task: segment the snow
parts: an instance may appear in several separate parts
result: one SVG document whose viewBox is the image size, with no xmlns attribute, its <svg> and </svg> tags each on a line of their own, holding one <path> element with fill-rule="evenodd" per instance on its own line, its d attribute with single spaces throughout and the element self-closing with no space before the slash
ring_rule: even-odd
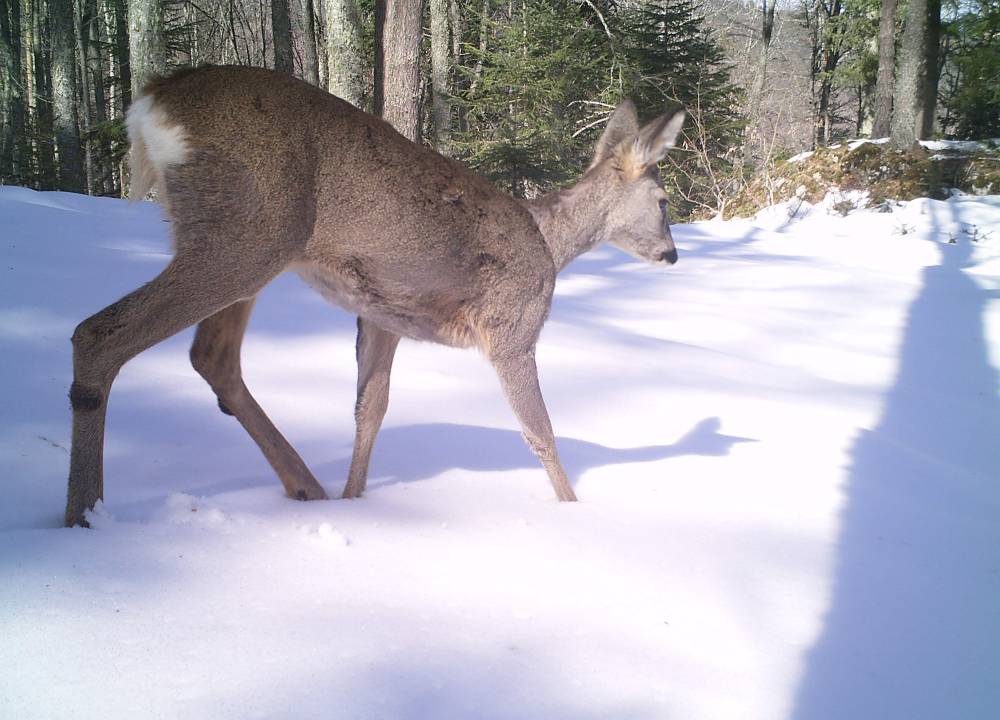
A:
<svg viewBox="0 0 1000 720">
<path fill-rule="evenodd" d="M 920 145 L 930 151 L 953 153 L 969 153 L 992 150 L 1000 146 L 1000 139 L 986 139 L 981 141 L 939 140 L 919 140 Z M 847 146 L 852 151 L 865 144 L 883 145 L 889 142 L 889 138 L 862 138 L 848 141 Z M 815 151 L 803 151 L 789 158 L 787 162 L 799 162 L 812 156 Z M 930 158 L 936 160 L 947 159 L 952 155 L 935 155 Z M 840 143 L 828 145 L 829 150 L 841 147 Z"/>
<path fill-rule="evenodd" d="M 260 453 L 187 364 L 190 330 L 126 365 L 110 398 L 104 504 L 93 512 L 91 530 L 60 528 L 69 448 L 70 333 L 77 322 L 155 275 L 168 259 L 167 228 L 155 205 L 0 187 L 0 475 L 5 501 L 0 507 L 0 718 L 546 718 L 828 719 L 1000 717 L 1000 482 L 1000 196 L 916 201 L 839 216 L 823 205 L 774 209 L 754 219 L 675 226 L 681 261 L 669 270 L 648 267 L 610 249 L 597 249 L 565 270 L 538 352 L 541 380 L 565 464 L 582 502 L 561 505 L 522 439 L 488 364 L 475 353 L 406 342 L 397 355 L 389 414 L 373 455 L 369 492 L 361 500 L 300 503 L 288 500 Z M 282 276 L 262 294 L 243 350 L 247 384 L 333 496 L 341 490 L 350 457 L 354 383 L 353 318 L 328 305 L 293 276 Z"/>
</svg>

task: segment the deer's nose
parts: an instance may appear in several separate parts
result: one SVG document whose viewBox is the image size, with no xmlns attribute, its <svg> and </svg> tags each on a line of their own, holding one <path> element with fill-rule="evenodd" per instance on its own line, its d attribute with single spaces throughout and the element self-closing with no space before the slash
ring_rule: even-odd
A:
<svg viewBox="0 0 1000 720">
<path fill-rule="evenodd" d="M 672 265 L 676 263 L 678 258 L 678 254 L 676 249 L 671 249 L 673 250 L 663 252 L 659 259 L 668 263 Z"/>
</svg>

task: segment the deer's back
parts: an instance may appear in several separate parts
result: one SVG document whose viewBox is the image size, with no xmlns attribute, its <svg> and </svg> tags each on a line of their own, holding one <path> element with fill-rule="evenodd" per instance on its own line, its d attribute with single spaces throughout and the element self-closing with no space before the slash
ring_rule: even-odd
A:
<svg viewBox="0 0 1000 720">
<path fill-rule="evenodd" d="M 336 302 L 369 317 L 399 334 L 458 345 L 480 344 L 474 333 L 504 332 L 511 314 L 539 316 L 538 327 L 547 309 L 555 272 L 545 243 L 526 209 L 464 166 L 402 137 L 388 124 L 315 87 L 286 75 L 250 68 L 205 67 L 158 81 L 147 90 L 170 121 L 183 127 L 192 161 L 167 178 L 168 199 L 175 222 L 184 222 L 184 213 L 202 213 L 208 186 L 231 175 L 242 178 L 243 212 L 261 212 L 260 232 L 282 234 L 277 238 L 247 238 L 247 242 L 271 242 L 296 245 L 294 268 Z M 212 168 L 205 180 L 199 167 Z"/>
</svg>

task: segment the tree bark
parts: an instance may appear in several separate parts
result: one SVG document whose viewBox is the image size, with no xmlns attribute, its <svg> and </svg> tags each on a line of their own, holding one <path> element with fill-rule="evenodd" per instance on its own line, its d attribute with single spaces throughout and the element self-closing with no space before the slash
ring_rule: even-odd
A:
<svg viewBox="0 0 1000 720">
<path fill-rule="evenodd" d="M 107 74 L 105 60 L 102 50 L 102 34 L 103 16 L 98 0 L 86 0 L 88 22 L 84 29 L 86 41 L 85 52 L 91 73 L 91 84 L 94 94 L 93 119 L 103 127 L 107 123 L 109 106 L 107 93 L 104 85 Z M 97 147 L 97 157 L 95 162 L 96 180 L 93 184 L 92 191 L 102 195 L 110 195 L 114 189 L 113 173 L 111 163 L 112 151 L 106 133 L 100 133 L 95 143 Z"/>
<path fill-rule="evenodd" d="M 766 83 L 766 78 L 769 50 L 773 35 L 774 17 L 776 6 L 776 1 L 763 0 L 762 7 L 762 16 L 761 37 L 757 67 L 757 72 L 752 85 L 750 114 L 753 121 L 757 123 Z"/>
<path fill-rule="evenodd" d="M 86 180 L 81 150 L 81 140 L 77 116 L 76 87 L 76 39 L 73 0 L 49 0 L 49 11 L 52 53 L 51 62 L 53 123 L 58 157 L 58 189 L 80 193 L 86 192 Z"/>
<path fill-rule="evenodd" d="M 291 37 L 291 27 L 289 15 L 288 0 L 271 0 L 271 19 L 274 50 L 274 69 L 279 72 L 290 74 L 294 72 Z"/>
<path fill-rule="evenodd" d="M 433 118 L 433 145 L 440 153 L 449 154 L 451 114 L 451 100 L 449 84 L 451 69 L 449 50 L 449 0 L 430 0 L 431 58 L 431 74 Z"/>
<path fill-rule="evenodd" d="M 909 0 L 900 51 L 899 65 L 893 101 L 890 141 L 892 146 L 898 149 L 907 149 L 917 140 L 921 131 L 926 88 L 927 38 L 928 0 Z"/>
<path fill-rule="evenodd" d="M 381 58 L 380 71 L 376 76 L 376 87 L 381 86 L 381 115 L 402 134 L 415 142 L 420 141 L 420 47 L 423 0 L 378 0 L 385 3 L 381 32 L 377 34 L 377 53 Z"/>
<path fill-rule="evenodd" d="M 131 78 L 131 97 L 136 97 L 151 79 L 166 72 L 166 52 L 163 8 L 161 0 L 128 0 L 129 44 L 129 54 Z"/>
<path fill-rule="evenodd" d="M 312 84 L 319 85 L 319 68 L 315 25 L 314 0 L 304 0 L 303 5 L 304 48 L 303 67 L 303 77 Z"/>
<path fill-rule="evenodd" d="M 120 107 L 121 112 L 130 105 L 132 93 L 131 66 L 129 54 L 129 38 L 126 0 L 110 0 L 114 14 L 114 51 L 118 68 Z"/>
<path fill-rule="evenodd" d="M 29 85 L 22 57 L 22 21 L 20 0 L 10 0 L 10 43 L 12 55 L 11 74 L 15 81 L 9 96 L 10 119 L 14 142 L 12 149 L 12 170 L 14 179 L 18 182 L 24 183 L 30 161 L 30 152 L 27 135 L 27 117 L 25 101 L 25 90 Z"/>
<path fill-rule="evenodd" d="M 320 0 L 314 4 L 317 23 L 315 28 L 316 34 L 319 86 L 325 88 L 329 88 L 329 59 L 327 49 L 327 37 L 326 33 L 327 23 L 325 19 L 326 11 L 323 0 Z"/>
<path fill-rule="evenodd" d="M 939 57 L 940 53 L 941 29 L 941 0 L 928 0 L 927 5 L 928 9 L 926 51 L 926 84 L 923 107 L 921 111 L 920 134 L 921 139 L 930 138 L 933 134 L 936 117 L 937 98 L 940 73 Z"/>
<path fill-rule="evenodd" d="M 325 7 L 326 35 L 328 63 L 328 91 L 357 106 L 361 106 L 365 91 L 363 49 L 360 24 L 360 15 L 357 0 L 326 0 Z"/>
<path fill-rule="evenodd" d="M 883 0 L 881 10 L 878 40 L 878 51 L 879 61 L 877 73 L 874 103 L 874 120 L 871 134 L 873 138 L 887 137 L 890 131 L 893 97 L 893 85 L 895 65 L 895 22 L 897 6 L 897 0 Z"/>
<path fill-rule="evenodd" d="M 386 4 L 387 0 L 374 0 L 374 54 L 373 77 L 373 113 L 379 117 L 383 117 L 385 93 L 385 43 L 386 15 L 387 11 Z"/>
<path fill-rule="evenodd" d="M 86 175 L 85 187 L 88 194 L 92 194 L 96 183 L 95 160 L 91 138 L 92 122 L 95 114 L 91 83 L 92 59 L 90 32 L 94 17 L 91 11 L 92 0 L 72 0 L 74 9 L 74 17 L 76 32 L 76 55 L 78 66 L 77 109 L 78 123 L 81 135 L 81 148 L 83 152 Z"/>
<path fill-rule="evenodd" d="M 17 174 L 16 170 L 15 151 L 17 140 L 14 128 L 14 102 L 19 93 L 20 73 L 15 71 L 15 65 L 12 33 L 11 0 L 0 0 L 0 124 L 2 131 L 0 138 L 0 182 L 7 183 L 16 180 Z M 13 0 L 14 5 L 20 0 Z"/>
<path fill-rule="evenodd" d="M 50 66 L 45 50 L 50 43 L 46 5 L 43 0 L 31 0 L 32 30 L 27 49 L 31 56 L 31 75 L 33 83 L 32 97 L 33 103 L 35 151 L 35 180 L 38 189 L 47 190 L 56 188 L 55 154 Z"/>
</svg>

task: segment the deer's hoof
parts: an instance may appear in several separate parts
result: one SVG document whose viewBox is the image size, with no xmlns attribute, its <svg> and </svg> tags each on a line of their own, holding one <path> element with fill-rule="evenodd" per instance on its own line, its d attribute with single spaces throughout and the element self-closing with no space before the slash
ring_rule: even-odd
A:
<svg viewBox="0 0 1000 720">
<path fill-rule="evenodd" d="M 345 487 L 342 497 L 342 499 L 357 499 L 363 496 L 364 491 L 364 487 L 354 487 L 349 484 Z"/>
<path fill-rule="evenodd" d="M 301 488 L 298 488 L 292 496 L 293 498 L 301 501 L 318 500 L 324 500 L 328 499 L 328 496 L 323 488 L 317 483 L 316 484 Z"/>
<path fill-rule="evenodd" d="M 67 528 L 75 527 L 90 528 L 90 524 L 82 515 L 78 517 L 71 517 L 67 516 L 64 523 Z"/>
</svg>

